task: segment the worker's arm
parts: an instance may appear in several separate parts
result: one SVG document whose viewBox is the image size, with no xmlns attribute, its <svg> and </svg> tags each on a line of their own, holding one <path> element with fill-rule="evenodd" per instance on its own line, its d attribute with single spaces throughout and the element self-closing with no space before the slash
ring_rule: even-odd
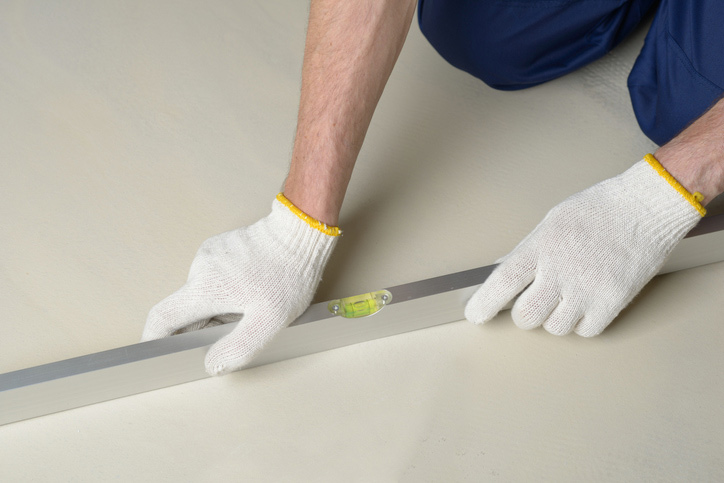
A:
<svg viewBox="0 0 724 483">
<path fill-rule="evenodd" d="M 617 177 L 607 180 L 569 198 L 551 210 L 545 218 L 500 264 L 466 306 L 466 318 L 478 324 L 491 319 L 511 300 L 520 294 L 513 307 L 512 318 L 519 327 L 529 329 L 542 326 L 551 333 L 561 335 L 574 331 L 582 336 L 593 336 L 601 333 L 650 279 L 657 273 L 672 250 L 705 213 L 704 206 L 724 191 L 724 100 L 719 102 L 673 140 Z"/>
<path fill-rule="evenodd" d="M 724 98 L 722 98 L 708 111 L 671 141 L 660 148 L 654 154 L 664 167 L 685 187 L 691 192 L 699 192 L 704 196 L 702 204 L 706 205 L 724 191 Z"/>
<path fill-rule="evenodd" d="M 236 328 L 210 348 L 205 361 L 207 371 L 212 374 L 222 374 L 245 366 L 283 328 L 299 316 L 309 305 L 340 233 L 336 227 L 341 206 L 351 174 L 374 110 L 406 37 L 415 8 L 414 0 L 377 0 L 355 1 L 313 0 L 311 7 L 303 67 L 301 100 L 291 166 L 284 190 L 273 202 L 271 213 L 253 225 L 212 237 L 201 246 L 192 264 L 186 284 L 150 310 L 142 339 L 149 340 L 204 327 L 210 323 L 240 321 Z"/>
<path fill-rule="evenodd" d="M 332 0 L 314 0 L 311 6 L 302 77 L 302 88 L 297 129 L 290 170 L 283 193 L 304 212 L 325 223 L 336 225 L 342 203 L 353 168 L 375 108 L 407 35 L 416 4 L 414 0 L 343 1 Z"/>
</svg>

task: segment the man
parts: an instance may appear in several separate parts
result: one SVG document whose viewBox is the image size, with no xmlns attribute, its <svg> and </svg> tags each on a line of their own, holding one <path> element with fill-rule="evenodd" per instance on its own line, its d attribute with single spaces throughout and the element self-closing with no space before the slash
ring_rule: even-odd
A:
<svg viewBox="0 0 724 483">
<path fill-rule="evenodd" d="M 650 8 L 658 8 L 650 33 L 628 81 L 634 108 L 643 131 L 663 147 L 622 174 L 572 196 L 550 211 L 541 224 L 506 257 L 466 306 L 465 317 L 476 323 L 485 323 L 518 294 L 512 313 L 515 324 L 526 329 L 542 326 L 553 334 L 599 335 L 660 268 L 671 250 L 705 213 L 704 206 L 724 190 L 724 102 L 716 102 L 723 92 L 724 66 L 720 60 L 724 7 L 716 2 L 635 0 L 546 2 L 521 0 L 457 1 L 422 0 L 419 7 L 420 27 L 433 45 L 450 62 L 499 89 L 519 89 L 550 80 L 599 58 L 624 38 Z M 349 179 L 375 108 L 405 40 L 415 8 L 414 0 L 381 0 L 365 2 L 312 1 L 304 58 L 298 123 L 290 170 L 282 192 L 273 203 L 271 214 L 253 225 L 213 237 L 203 244 L 191 266 L 187 284 L 151 309 L 142 339 L 162 338 L 178 331 L 194 330 L 213 322 L 241 321 L 235 330 L 211 347 L 205 361 L 210 374 L 222 374 L 245 366 L 273 336 L 307 309 L 340 232 L 336 226 Z"/>
</svg>

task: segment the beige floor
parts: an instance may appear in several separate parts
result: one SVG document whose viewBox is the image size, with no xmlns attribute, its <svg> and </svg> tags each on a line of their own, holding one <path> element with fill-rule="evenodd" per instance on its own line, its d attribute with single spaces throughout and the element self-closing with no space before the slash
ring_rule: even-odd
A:
<svg viewBox="0 0 724 483">
<path fill-rule="evenodd" d="M 714 481 L 724 479 L 724 429 L 722 369 L 724 262 L 657 278 L 602 336 L 589 340 L 516 330 L 507 314 L 480 328 L 465 321 L 0 427 L 0 481 L 412 481 L 618 481 L 645 480 Z M 239 2 L 73 2 L 10 1 L 0 4 L 0 140 L 3 168 L 0 180 L 0 302 L 5 320 L 0 345 L 0 373 L 137 342 L 149 307 L 182 284 L 197 246 L 207 237 L 264 217 L 286 173 L 294 128 L 306 10 L 304 1 Z M 542 87 L 515 93 L 497 93 L 442 61 L 414 27 L 372 124 L 340 222 L 345 232 L 317 297 L 327 299 L 488 264 L 511 249 L 551 207 L 570 194 L 622 171 L 654 147 L 636 127 L 625 87 L 625 77 L 642 42 L 642 33 L 593 66 Z"/>
</svg>

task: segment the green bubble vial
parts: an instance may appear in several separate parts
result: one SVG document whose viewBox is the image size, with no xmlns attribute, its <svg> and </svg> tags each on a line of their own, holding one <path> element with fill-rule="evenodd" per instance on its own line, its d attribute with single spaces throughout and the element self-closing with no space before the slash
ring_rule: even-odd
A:
<svg viewBox="0 0 724 483">
<path fill-rule="evenodd" d="M 330 301 L 328 305 L 328 309 L 332 314 L 347 318 L 358 318 L 370 316 L 380 311 L 383 307 L 391 302 L 392 298 L 392 294 L 386 290 L 379 290 L 381 291 L 372 292 Z"/>
</svg>

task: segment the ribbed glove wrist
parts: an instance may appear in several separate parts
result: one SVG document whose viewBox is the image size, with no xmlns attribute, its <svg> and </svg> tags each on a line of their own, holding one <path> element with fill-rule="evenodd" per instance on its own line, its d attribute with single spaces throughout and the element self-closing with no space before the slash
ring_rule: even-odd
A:
<svg viewBox="0 0 724 483">
<path fill-rule="evenodd" d="M 301 271 L 302 275 L 316 281 L 314 290 L 321 278 L 321 273 L 327 262 L 341 233 L 338 227 L 330 227 L 306 215 L 283 196 L 279 194 L 272 204 L 272 211 L 263 224 L 259 223 L 259 236 L 269 242 L 275 240 L 279 248 L 289 259 L 291 264 Z M 250 229 L 250 235 L 255 231 Z"/>
</svg>

